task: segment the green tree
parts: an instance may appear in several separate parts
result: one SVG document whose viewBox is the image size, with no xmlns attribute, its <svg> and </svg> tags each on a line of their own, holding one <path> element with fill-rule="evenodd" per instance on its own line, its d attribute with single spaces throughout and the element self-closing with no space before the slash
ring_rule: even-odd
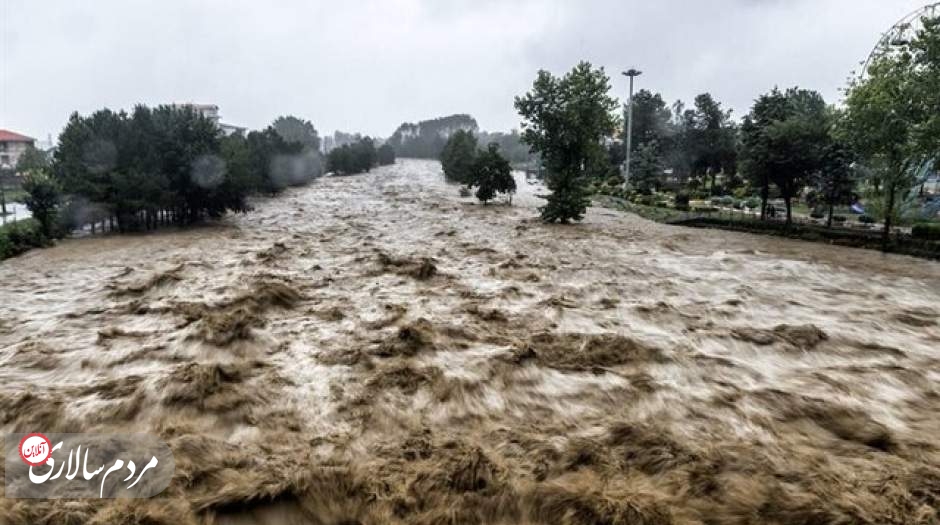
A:
<svg viewBox="0 0 940 525">
<path fill-rule="evenodd" d="M 523 164 L 533 162 L 535 159 L 530 151 L 528 146 L 522 142 L 518 130 L 513 129 L 509 133 L 497 132 L 480 132 L 476 133 L 479 142 L 483 144 L 497 143 L 500 148 L 501 154 L 509 160 L 511 164 Z"/>
<path fill-rule="evenodd" d="M 46 238 L 53 238 L 57 232 L 55 230 L 57 210 L 60 200 L 60 190 L 58 184 L 46 170 L 33 170 L 25 173 L 21 186 L 26 193 L 24 203 L 41 226 L 41 231 Z"/>
<path fill-rule="evenodd" d="M 814 185 L 819 193 L 822 201 L 828 207 L 827 220 L 827 226 L 831 228 L 835 206 L 839 205 L 852 204 L 856 183 L 855 169 L 853 167 L 853 155 L 847 146 L 833 139 L 823 148 L 820 169 L 814 179 Z"/>
<path fill-rule="evenodd" d="M 633 96 L 632 146 L 638 150 L 643 146 L 655 142 L 657 147 L 657 153 L 662 153 L 660 149 L 665 146 L 667 141 L 672 134 L 671 125 L 671 112 L 661 95 L 644 89 L 639 91 Z"/>
<path fill-rule="evenodd" d="M 290 157 L 281 159 L 275 162 L 280 163 L 279 169 L 284 170 L 288 185 L 296 186 L 306 184 L 322 174 L 322 160 L 320 154 L 320 148 L 321 140 L 315 127 L 311 122 L 292 116 L 280 116 L 270 126 L 283 140 L 287 149 L 295 150 L 287 153 Z"/>
<path fill-rule="evenodd" d="M 822 167 L 823 153 L 829 142 L 829 125 L 828 110 L 823 99 L 817 92 L 792 88 L 783 93 L 776 88 L 757 100 L 742 127 L 742 167 L 753 185 L 761 189 L 763 219 L 771 182 L 777 187 L 786 205 L 786 220 L 789 225 L 792 221 L 792 200 Z"/>
<path fill-rule="evenodd" d="M 378 160 L 377 153 L 374 145 L 374 141 L 369 137 L 364 137 L 355 142 L 341 146 L 330 151 L 327 160 L 328 170 L 338 175 L 348 175 L 366 172 L 370 171 L 376 164 Z"/>
<path fill-rule="evenodd" d="M 394 148 L 398 157 L 414 158 L 439 159 L 448 138 L 459 130 L 474 133 L 478 132 L 478 124 L 472 116 L 465 114 L 457 114 L 413 123 L 404 123 L 393 133 L 388 142 Z"/>
<path fill-rule="evenodd" d="M 696 96 L 693 109 L 685 109 L 681 101 L 674 104 L 675 130 L 672 147 L 675 151 L 670 156 L 674 169 L 702 181 L 703 185 L 710 183 L 710 192 L 716 193 L 716 182 L 719 173 L 734 175 L 737 166 L 738 130 L 731 118 L 731 110 L 722 109 L 721 105 L 709 92 Z"/>
<path fill-rule="evenodd" d="M 382 166 L 391 165 L 395 163 L 396 157 L 395 151 L 393 147 L 389 144 L 383 144 L 377 151 L 377 160 L 379 165 Z"/>
<path fill-rule="evenodd" d="M 215 124 L 190 108 L 162 106 L 153 109 L 137 105 L 131 114 L 102 110 L 85 117 L 74 113 L 60 136 L 52 167 L 55 178 L 68 198 L 67 210 L 101 210 L 81 217 L 66 217 L 66 222 L 77 225 L 104 220 L 121 231 L 156 227 L 158 223 L 190 223 L 206 217 L 217 217 L 228 211 L 245 211 L 244 197 L 250 188 L 242 181 L 229 177 L 224 160 L 220 156 L 220 132 Z"/>
<path fill-rule="evenodd" d="M 512 176 L 510 162 L 499 152 L 499 145 L 494 142 L 489 144 L 487 150 L 480 153 L 473 163 L 468 187 L 477 187 L 476 197 L 485 204 L 494 198 L 497 193 L 510 194 L 511 203 L 511 194 L 515 192 L 516 188 L 515 180 Z"/>
<path fill-rule="evenodd" d="M 663 173 L 663 164 L 658 149 L 658 145 L 655 140 L 642 144 L 636 151 L 631 158 L 631 179 L 630 183 L 640 192 L 648 195 L 659 187 Z"/>
<path fill-rule="evenodd" d="M 614 113 L 619 103 L 608 94 L 610 90 L 609 79 L 602 68 L 594 69 L 589 62 L 582 62 L 563 77 L 558 78 L 543 70 L 539 72 L 531 91 L 515 99 L 515 107 L 523 118 L 522 140 L 540 154 L 547 169 L 546 183 L 552 193 L 547 196 L 547 204 L 540 208 L 542 219 L 547 222 L 581 220 L 589 203 L 589 196 L 585 186 L 592 174 L 606 171 L 606 153 L 601 140 L 612 133 L 618 121 Z"/>
<path fill-rule="evenodd" d="M 30 145 L 20 156 L 17 162 L 16 169 L 16 173 L 25 173 L 29 171 L 43 170 L 48 169 L 50 165 L 50 161 L 47 154 L 43 151 Z"/>
<path fill-rule="evenodd" d="M 471 180 L 473 167 L 477 152 L 477 140 L 471 131 L 458 130 L 449 137 L 443 149 L 440 158 L 445 180 L 462 184 L 469 184 Z"/>
<path fill-rule="evenodd" d="M 940 122 L 937 117 L 940 106 L 940 46 L 940 19 L 926 19 L 922 30 L 910 41 L 893 42 L 869 66 L 864 77 L 850 81 L 846 96 L 844 116 L 840 130 L 844 138 L 860 156 L 869 173 L 870 193 L 880 201 L 871 208 L 880 210 L 884 223 L 882 238 L 883 248 L 887 249 L 891 228 L 898 217 L 899 203 L 905 201 L 916 181 L 916 171 L 927 161 L 936 159 L 940 153 Z"/>
<path fill-rule="evenodd" d="M 320 147 L 320 139 L 317 130 L 311 122 L 292 116 L 281 116 L 274 120 L 271 126 L 281 137 L 285 142 L 292 143 L 298 143 L 311 150 L 315 151 L 319 151 Z"/>
</svg>

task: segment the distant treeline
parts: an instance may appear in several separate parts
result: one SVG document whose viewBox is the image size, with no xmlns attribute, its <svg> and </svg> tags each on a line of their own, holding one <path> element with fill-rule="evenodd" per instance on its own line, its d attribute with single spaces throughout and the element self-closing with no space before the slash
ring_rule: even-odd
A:
<svg viewBox="0 0 940 525">
<path fill-rule="evenodd" d="M 449 116 L 412 123 L 403 123 L 392 135 L 388 141 L 399 157 L 438 159 L 450 135 L 459 130 L 475 132 L 479 129 L 474 117 L 464 114 L 456 114 Z"/>
<path fill-rule="evenodd" d="M 515 129 L 509 133 L 480 131 L 477 122 L 472 116 L 465 114 L 454 115 L 412 123 L 404 123 L 394 132 L 388 141 L 399 157 L 439 159 L 449 138 L 459 131 L 466 131 L 472 133 L 480 144 L 498 143 L 501 154 L 514 164 L 528 163 L 534 159 L 528 146 L 521 142 L 520 134 Z"/>
</svg>

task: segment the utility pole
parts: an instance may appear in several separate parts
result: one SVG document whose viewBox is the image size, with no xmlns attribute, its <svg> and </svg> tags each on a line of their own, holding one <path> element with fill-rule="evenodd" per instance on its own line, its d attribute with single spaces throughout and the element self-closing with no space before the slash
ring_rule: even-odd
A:
<svg viewBox="0 0 940 525">
<path fill-rule="evenodd" d="M 629 77 L 629 90 L 628 109 L 626 135 L 626 149 L 625 158 L 624 181 L 626 184 L 630 179 L 630 169 L 632 142 L 632 114 L 634 78 L 641 75 L 641 71 L 632 68 L 622 73 L 625 76 Z"/>
</svg>

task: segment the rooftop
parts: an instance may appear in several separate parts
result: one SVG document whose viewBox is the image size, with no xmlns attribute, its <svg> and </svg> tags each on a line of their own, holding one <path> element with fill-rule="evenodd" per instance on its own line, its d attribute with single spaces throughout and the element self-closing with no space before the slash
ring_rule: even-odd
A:
<svg viewBox="0 0 940 525">
<path fill-rule="evenodd" d="M 0 142 L 36 142 L 33 138 L 10 131 L 4 129 L 0 129 Z"/>
</svg>

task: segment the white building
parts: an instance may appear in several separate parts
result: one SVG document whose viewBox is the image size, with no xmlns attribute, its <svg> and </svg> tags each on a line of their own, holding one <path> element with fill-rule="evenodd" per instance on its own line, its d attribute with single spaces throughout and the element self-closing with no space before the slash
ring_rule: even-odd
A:
<svg viewBox="0 0 940 525">
<path fill-rule="evenodd" d="M 15 168 L 20 157 L 27 149 L 35 146 L 35 139 L 8 130 L 0 129 L 0 168 L 9 169 Z"/>
<path fill-rule="evenodd" d="M 227 136 L 237 133 L 243 133 L 247 128 L 221 122 L 221 118 L 219 112 L 219 106 L 212 104 L 179 103 L 171 105 L 176 108 L 190 108 L 204 117 L 211 121 Z"/>
</svg>

